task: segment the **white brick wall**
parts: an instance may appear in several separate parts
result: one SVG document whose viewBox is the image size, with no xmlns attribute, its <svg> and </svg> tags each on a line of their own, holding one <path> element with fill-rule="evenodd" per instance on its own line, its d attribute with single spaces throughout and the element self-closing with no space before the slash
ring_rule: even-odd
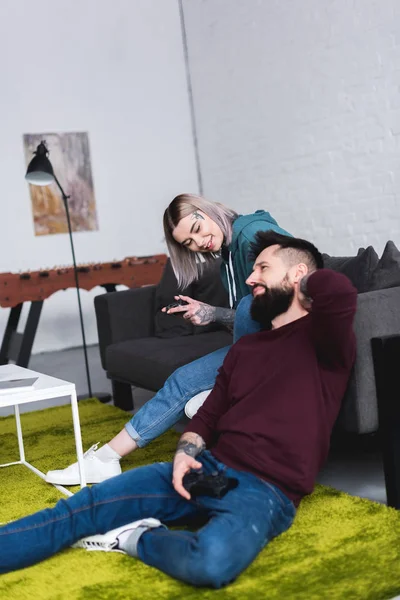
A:
<svg viewBox="0 0 400 600">
<path fill-rule="evenodd" d="M 336 254 L 346 254 L 371 243 L 380 254 L 387 239 L 392 239 L 400 246 L 400 0 L 184 0 L 184 5 L 204 193 L 213 199 L 222 201 L 244 213 L 259 208 L 269 209 L 282 226 L 294 234 L 314 240 L 322 250 Z"/>
<path fill-rule="evenodd" d="M 99 230 L 73 234 L 77 263 L 99 262 L 164 252 L 162 214 L 171 198 L 185 188 L 198 189 L 178 3 L 164 0 L 79 0 L 33 0 L 0 1 L 0 83 L 0 179 L 2 183 L 0 202 L 0 272 L 14 272 L 72 264 L 68 234 L 34 236 L 29 184 L 24 180 L 25 166 L 22 133 L 89 132 L 90 148 Z M 52 295 L 44 304 L 33 352 L 46 351 L 81 345 L 81 336 L 76 290 L 70 289 Z M 98 287 L 90 291 L 81 291 L 87 343 L 97 343 L 97 330 L 93 299 L 104 288 Z M 2 338 L 10 311 L 0 307 L 0 334 Z M 67 194 L 72 193 L 61 170 L 57 175 Z M 28 307 L 24 305 L 21 327 Z"/>
</svg>

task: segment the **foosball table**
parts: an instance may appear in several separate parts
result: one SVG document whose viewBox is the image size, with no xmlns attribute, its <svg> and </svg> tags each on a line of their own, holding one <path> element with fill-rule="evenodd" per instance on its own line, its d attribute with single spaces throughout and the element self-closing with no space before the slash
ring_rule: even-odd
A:
<svg viewBox="0 0 400 600">
<path fill-rule="evenodd" d="M 44 300 L 58 291 L 76 287 L 74 270 L 72 266 L 62 266 L 47 270 L 29 271 L 18 273 L 0 273 L 0 307 L 11 308 L 3 338 L 0 351 L 0 364 L 7 364 L 12 360 L 22 367 L 28 366 Z M 90 263 L 77 266 L 78 281 L 80 289 L 90 290 L 97 286 L 101 286 L 108 292 L 116 291 L 116 285 L 123 285 L 133 288 L 156 284 L 160 281 L 167 258 L 165 254 L 143 257 L 128 257 L 123 260 L 104 263 Z M 30 308 L 24 330 L 20 334 L 17 330 L 23 306 L 25 302 L 30 302 Z"/>
</svg>

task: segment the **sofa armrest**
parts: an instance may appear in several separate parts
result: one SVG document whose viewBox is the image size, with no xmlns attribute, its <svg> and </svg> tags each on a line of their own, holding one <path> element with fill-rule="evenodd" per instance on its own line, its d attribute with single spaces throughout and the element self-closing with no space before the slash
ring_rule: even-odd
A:
<svg viewBox="0 0 400 600">
<path fill-rule="evenodd" d="M 378 431 L 378 413 L 374 369 L 371 345 L 371 339 L 375 338 L 400 334 L 400 287 L 362 293 L 358 295 L 357 308 L 354 325 L 357 344 L 357 355 L 353 373 L 342 409 L 340 419 L 340 425 L 347 431 L 363 434 Z"/>
<path fill-rule="evenodd" d="M 150 337 L 154 334 L 154 304 L 156 285 L 145 286 L 145 287 L 103 294 L 96 296 L 94 301 L 98 333 L 100 354 L 103 368 L 106 369 L 105 358 L 106 348 L 111 344 L 131 339 Z"/>
</svg>

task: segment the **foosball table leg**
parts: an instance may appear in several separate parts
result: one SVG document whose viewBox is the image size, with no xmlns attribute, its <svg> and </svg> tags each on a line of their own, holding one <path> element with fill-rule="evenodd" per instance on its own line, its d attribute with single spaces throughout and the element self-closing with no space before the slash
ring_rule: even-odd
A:
<svg viewBox="0 0 400 600">
<path fill-rule="evenodd" d="M 3 365 L 8 364 L 10 359 L 10 346 L 17 329 L 23 305 L 22 303 L 21 303 L 11 308 L 8 319 L 1 346 L 0 353 L 0 364 Z"/>
<path fill-rule="evenodd" d="M 12 308 L 9 316 L 0 351 L 0 364 L 8 364 L 12 359 L 18 365 L 26 368 L 28 366 L 35 337 L 41 314 L 43 304 L 43 300 L 38 301 L 33 301 L 32 300 L 24 330 L 21 334 L 17 330 L 23 304 L 20 304 Z"/>
<path fill-rule="evenodd" d="M 28 317 L 24 331 L 21 337 L 21 342 L 16 360 L 16 364 L 26 368 L 29 362 L 34 341 L 40 318 L 43 305 L 43 301 L 32 301 L 30 307 Z"/>
</svg>

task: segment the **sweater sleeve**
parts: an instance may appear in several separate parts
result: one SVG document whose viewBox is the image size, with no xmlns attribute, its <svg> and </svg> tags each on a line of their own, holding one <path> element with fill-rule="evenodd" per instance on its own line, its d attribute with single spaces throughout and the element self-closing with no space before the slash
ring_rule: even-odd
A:
<svg viewBox="0 0 400 600">
<path fill-rule="evenodd" d="M 220 368 L 212 391 L 204 403 L 185 428 L 185 433 L 192 432 L 201 436 L 208 448 L 212 443 L 219 418 L 226 412 L 230 405 L 229 387 L 230 377 L 235 364 L 235 347 L 233 346 L 229 351 L 225 359 L 223 364 Z"/>
<path fill-rule="evenodd" d="M 354 363 L 356 343 L 353 328 L 353 323 L 357 305 L 357 291 L 346 276 L 328 269 L 320 269 L 310 275 L 307 281 L 307 295 L 312 299 L 311 318 L 312 337 L 320 360 L 331 367 L 346 367 Z"/>
</svg>

